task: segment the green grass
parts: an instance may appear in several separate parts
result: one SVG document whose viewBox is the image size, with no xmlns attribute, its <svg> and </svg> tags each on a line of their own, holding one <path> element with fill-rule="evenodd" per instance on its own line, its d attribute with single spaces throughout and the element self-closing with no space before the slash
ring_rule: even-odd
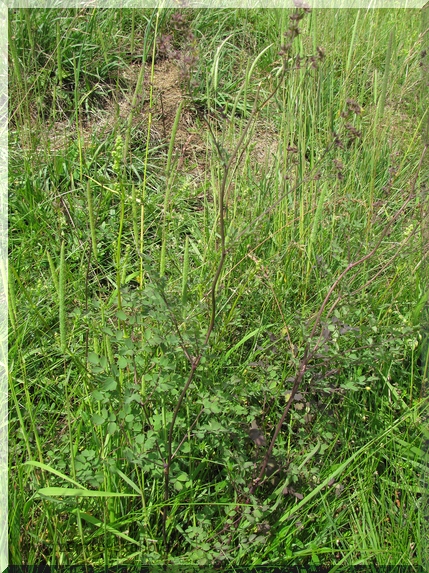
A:
<svg viewBox="0 0 429 573">
<path fill-rule="evenodd" d="M 427 158 L 423 153 L 420 97 L 420 17 L 417 11 L 314 10 L 299 21 L 300 33 L 291 33 L 291 10 L 22 10 L 9 11 L 10 130 L 9 135 L 9 279 L 10 469 L 9 534 L 10 562 L 57 565 L 173 564 L 198 565 L 322 564 L 336 571 L 358 564 L 417 566 L 426 564 L 424 515 L 428 460 L 423 438 L 427 436 L 427 365 L 421 331 L 427 304 L 425 249 Z M 256 444 L 248 435 L 255 419 L 260 433 Z"/>
</svg>

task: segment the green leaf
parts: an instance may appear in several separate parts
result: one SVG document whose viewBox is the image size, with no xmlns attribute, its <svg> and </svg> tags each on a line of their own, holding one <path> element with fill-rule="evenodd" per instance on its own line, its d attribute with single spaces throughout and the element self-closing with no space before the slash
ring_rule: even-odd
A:
<svg viewBox="0 0 429 573">
<path fill-rule="evenodd" d="M 187 440 L 183 445 L 181 449 L 181 452 L 184 454 L 189 453 L 191 449 L 190 444 Z"/>
<path fill-rule="evenodd" d="M 131 487 L 140 495 L 142 495 L 142 492 L 140 488 L 121 471 L 122 470 L 117 469 L 116 471 L 119 476 Z"/>
<path fill-rule="evenodd" d="M 104 395 L 103 393 L 97 390 L 96 390 L 92 392 L 92 396 L 94 400 L 99 401 L 103 400 L 105 396 Z"/>
<path fill-rule="evenodd" d="M 350 381 L 347 382 L 341 385 L 341 388 L 348 390 L 356 391 L 359 390 L 359 389 L 354 382 Z"/>
<path fill-rule="evenodd" d="M 104 392 L 112 391 L 116 390 L 117 386 L 117 382 L 111 377 L 107 377 L 109 378 L 106 378 L 104 383 L 102 389 Z"/>
<path fill-rule="evenodd" d="M 109 422 L 107 430 L 108 434 L 113 435 L 116 431 L 118 428 L 116 422 Z"/>
<path fill-rule="evenodd" d="M 131 538 L 127 535 L 121 532 L 106 524 L 100 520 L 92 516 L 81 511 L 77 508 L 72 510 L 72 513 L 78 514 L 81 518 L 90 523 L 100 528 L 100 534 L 104 534 L 104 531 L 108 531 L 119 537 L 140 547 L 140 541 L 137 541 Z"/>
<path fill-rule="evenodd" d="M 88 355 L 88 362 L 89 362 L 94 365 L 98 365 L 100 361 L 99 358 L 99 357 L 96 353 L 92 352 L 89 352 Z"/>
<path fill-rule="evenodd" d="M 73 484 L 78 486 L 79 488 L 86 489 L 86 488 L 66 475 L 43 463 L 34 461 L 28 461 L 23 464 L 23 465 L 27 465 L 37 467 L 41 469 L 45 470 Z"/>
<path fill-rule="evenodd" d="M 136 497 L 138 494 L 127 494 L 111 492 L 102 491 L 98 490 L 76 489 L 71 488 L 51 487 L 41 488 L 37 493 L 42 496 L 59 497 L 105 497 L 109 498 L 114 497 Z"/>
<path fill-rule="evenodd" d="M 215 432 L 224 430 L 224 427 L 216 420 L 210 420 L 208 425 L 210 429 L 210 430 Z"/>
<path fill-rule="evenodd" d="M 105 421 L 104 417 L 100 416 L 101 415 L 94 413 L 91 418 L 93 423 L 96 425 L 102 425 Z"/>
</svg>

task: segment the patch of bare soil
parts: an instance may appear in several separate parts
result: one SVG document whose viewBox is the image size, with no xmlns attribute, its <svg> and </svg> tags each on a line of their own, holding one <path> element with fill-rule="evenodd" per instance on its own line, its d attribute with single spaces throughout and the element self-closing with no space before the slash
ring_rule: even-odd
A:
<svg viewBox="0 0 429 573">
<path fill-rule="evenodd" d="M 131 65 L 123 75 L 130 85 L 129 96 L 123 96 L 118 104 L 119 112 L 119 118 L 126 120 L 133 110 L 133 119 L 132 121 L 134 132 L 146 135 L 149 121 L 149 116 L 151 112 L 151 124 L 150 133 L 152 146 L 163 144 L 167 151 L 170 140 L 177 112 L 180 104 L 186 97 L 181 86 L 179 69 L 174 62 L 163 60 L 155 63 L 153 78 L 151 82 L 151 66 L 147 64 L 144 77 L 142 95 L 134 110 L 131 103 L 132 98 L 141 68 L 138 64 Z M 178 157 L 178 171 L 185 169 L 189 175 L 189 169 L 196 177 L 203 177 L 206 166 L 205 161 L 206 147 L 204 143 L 205 134 L 197 124 L 195 112 L 185 105 L 182 109 L 175 137 L 175 152 Z"/>
<path fill-rule="evenodd" d="M 98 109 L 91 118 L 87 119 L 80 127 L 81 135 L 85 143 L 89 143 L 93 135 L 101 137 L 112 131 L 116 128 L 118 120 L 124 122 L 133 114 L 132 127 L 141 134 L 146 132 L 149 122 L 149 112 L 151 112 L 151 144 L 169 143 L 176 114 L 180 103 L 185 98 L 180 85 L 179 69 L 171 62 L 167 61 L 161 61 L 155 65 L 153 81 L 151 86 L 150 64 L 145 71 L 143 93 L 133 110 L 132 101 L 140 69 L 140 64 L 133 64 L 122 73 L 123 77 L 129 84 L 127 92 L 119 95 L 116 100 L 112 99 L 102 108 Z M 176 135 L 175 149 L 179 151 L 187 148 L 192 143 L 193 148 L 204 149 L 202 142 L 194 123 L 195 115 L 185 106 L 182 111 Z M 47 134 L 50 140 L 52 150 L 62 149 L 71 139 L 75 139 L 75 126 L 73 118 L 62 121 L 55 122 Z M 150 93 L 152 87 L 152 105 L 150 109 Z"/>
<path fill-rule="evenodd" d="M 253 139 L 250 145 L 251 158 L 259 164 L 257 165 L 263 165 L 267 167 L 270 165 L 278 151 L 279 138 L 278 133 L 274 127 L 267 122 L 261 121 L 256 123 Z"/>
<path fill-rule="evenodd" d="M 154 69 L 152 88 L 152 126 L 159 137 L 164 143 L 169 144 L 174 123 L 179 106 L 185 97 L 180 84 L 180 71 L 174 63 L 166 60 L 157 63 Z M 185 105 L 182 110 L 177 129 L 175 140 L 175 150 L 179 155 L 178 170 L 183 167 L 186 159 L 193 158 L 199 165 L 205 155 L 204 132 L 197 126 L 196 114 Z M 146 98 L 143 113 L 148 113 L 149 109 L 150 77 L 149 69 L 145 76 L 145 88 Z"/>
<path fill-rule="evenodd" d="M 132 129 L 131 150 L 133 146 L 133 137 L 138 138 L 140 142 L 145 140 L 149 123 L 149 114 L 151 114 L 150 146 L 164 145 L 167 151 L 178 107 L 186 96 L 181 86 L 180 70 L 174 61 L 163 60 L 155 63 L 152 84 L 150 63 L 146 65 L 142 92 L 133 110 L 132 101 L 141 68 L 139 63 L 135 63 L 123 70 L 122 78 L 128 85 L 127 91 L 116 97 L 116 101 L 112 98 L 104 107 L 94 112 L 94 116 L 80 126 L 80 131 L 85 145 L 90 145 L 93 136 L 100 140 L 117 128 L 118 121 L 124 126 L 132 113 Z M 178 171 L 185 170 L 198 178 L 204 178 L 207 158 L 207 128 L 199 123 L 196 112 L 186 104 L 182 109 L 175 140 L 175 152 L 178 159 Z M 278 149 L 278 136 L 274 127 L 267 121 L 258 120 L 248 149 L 255 167 L 270 164 Z M 55 123 L 47 133 L 52 151 L 58 150 L 67 146 L 71 140 L 75 140 L 75 125 L 73 119 Z M 239 140 L 238 130 L 231 143 L 233 145 Z M 152 91 L 152 105 L 149 104 Z"/>
</svg>

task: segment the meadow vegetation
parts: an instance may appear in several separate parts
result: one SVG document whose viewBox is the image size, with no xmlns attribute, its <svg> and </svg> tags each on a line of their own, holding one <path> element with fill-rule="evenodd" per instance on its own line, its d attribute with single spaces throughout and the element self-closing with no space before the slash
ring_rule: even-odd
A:
<svg viewBox="0 0 429 573">
<path fill-rule="evenodd" d="M 292 10 L 17 9 L 9 11 L 9 362 L 10 564 L 76 565 L 165 564 L 199 567 L 320 564 L 338 572 L 353 565 L 396 565 L 416 567 L 429 563 L 426 546 L 428 401 L 424 391 L 428 376 L 427 341 L 427 213 L 428 160 L 422 135 L 428 108 L 422 102 L 421 68 L 426 65 L 419 10 L 311 10 L 299 6 Z"/>
</svg>

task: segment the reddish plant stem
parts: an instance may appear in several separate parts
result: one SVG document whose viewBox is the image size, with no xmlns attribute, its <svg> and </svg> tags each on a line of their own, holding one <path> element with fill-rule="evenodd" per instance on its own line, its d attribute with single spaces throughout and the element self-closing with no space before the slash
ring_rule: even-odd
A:
<svg viewBox="0 0 429 573">
<path fill-rule="evenodd" d="M 334 282 L 330 288 L 317 314 L 309 337 L 310 341 L 314 336 L 317 329 L 320 323 L 322 315 L 335 289 L 347 273 L 354 268 L 363 263 L 374 255 L 380 246 L 384 238 L 388 233 L 394 223 L 404 211 L 414 196 L 414 191 L 420 170 L 426 151 L 425 146 L 420 160 L 415 177 L 412 184 L 410 194 L 402 205 L 389 221 L 378 240 L 369 253 L 358 260 L 349 264 Z M 289 411 L 309 363 L 320 346 L 320 337 L 314 348 L 310 351 L 308 342 L 305 349 L 304 355 L 300 362 L 299 370 L 295 378 L 291 393 L 281 418 L 276 427 L 272 440 L 261 465 L 258 477 L 253 483 L 249 489 L 251 495 L 255 491 L 264 476 L 267 465 L 270 458 L 279 433 Z M 337 299 L 333 306 L 337 304 L 339 299 Z"/>
</svg>

